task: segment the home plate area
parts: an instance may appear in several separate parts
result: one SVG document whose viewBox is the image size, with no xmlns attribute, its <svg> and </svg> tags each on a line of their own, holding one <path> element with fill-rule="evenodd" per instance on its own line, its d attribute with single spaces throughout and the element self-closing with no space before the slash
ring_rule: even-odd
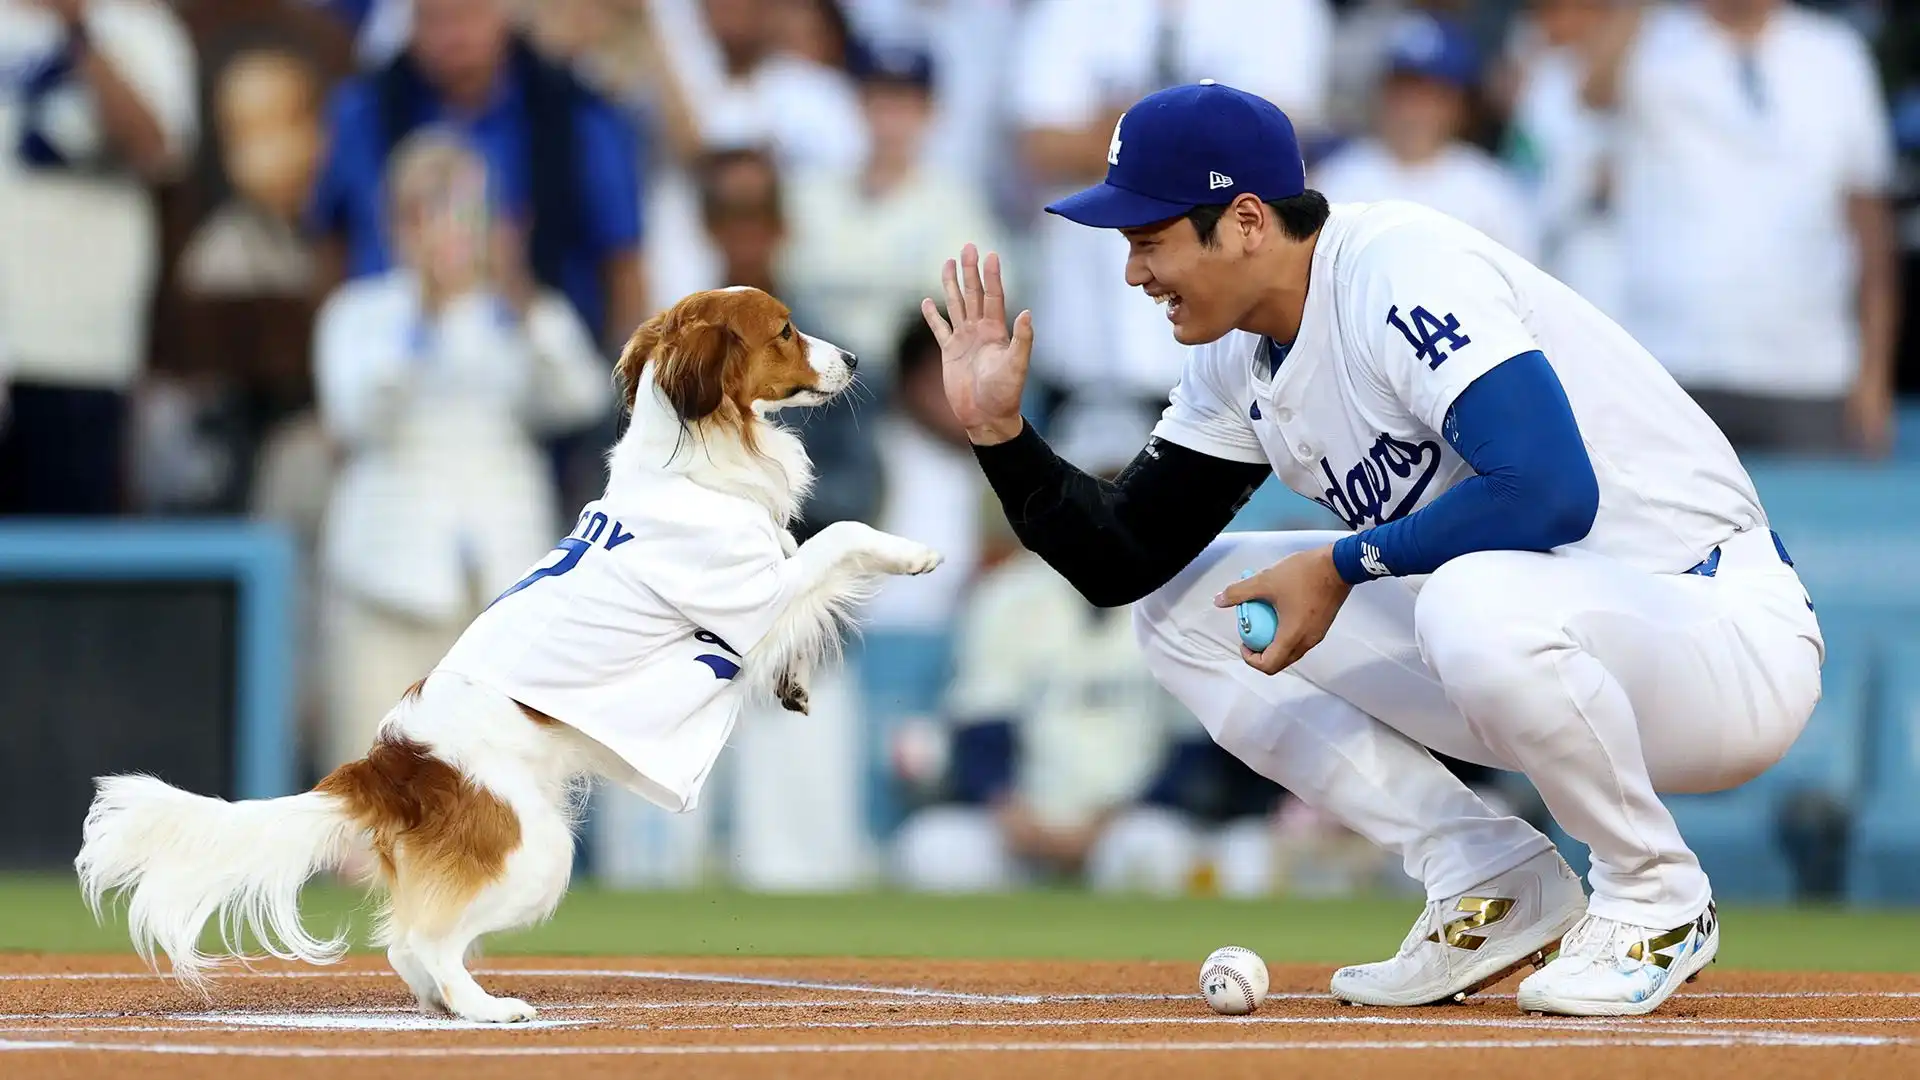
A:
<svg viewBox="0 0 1920 1080">
<path fill-rule="evenodd" d="M 0 1077 L 180 1076 L 301 1078 L 454 1075 L 470 1080 L 696 1073 L 702 1076 L 1040 1077 L 1100 1070 L 1103 1076 L 1241 1076 L 1440 1077 L 1618 1077 L 1656 1068 L 1693 1079 L 1920 1075 L 1920 977 L 1710 972 L 1653 1017 L 1604 1020 L 1528 1017 L 1516 1012 L 1510 982 L 1461 1006 L 1400 1010 L 1343 1007 L 1325 996 L 1325 968 L 1275 966 L 1267 1005 L 1250 1017 L 1216 1017 L 1197 994 L 1193 964 L 951 961 L 833 959 L 503 960 L 485 962 L 479 979 L 492 992 L 522 997 L 541 1010 L 533 1022 L 500 1028 L 419 1014 L 399 981 L 373 956 L 325 969 L 271 965 L 218 977 L 209 1002 L 112 957 L 15 956 L 0 971 Z"/>
</svg>

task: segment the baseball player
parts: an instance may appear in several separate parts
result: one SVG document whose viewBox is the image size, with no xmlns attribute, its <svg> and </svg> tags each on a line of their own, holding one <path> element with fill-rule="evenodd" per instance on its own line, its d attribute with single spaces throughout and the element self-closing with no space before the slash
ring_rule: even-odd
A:
<svg viewBox="0 0 1920 1080">
<path fill-rule="evenodd" d="M 1434 211 L 1394 202 L 1332 206 L 1307 187 L 1290 120 L 1265 99 L 1206 81 L 1149 95 L 1123 114 L 1111 138 L 1105 182 L 1051 204 L 1049 212 L 1127 237 L 1126 279 L 1163 304 L 1175 339 L 1194 348 L 1153 437 L 1116 481 L 1095 481 L 1055 455 L 1018 412 L 1033 335 L 1030 312 L 1007 324 L 997 257 L 967 249 L 945 268 L 946 318 L 931 299 L 922 308 L 942 344 L 947 396 L 1021 539 L 1097 605 L 1135 604 L 1135 628 L 1154 675 L 1201 720 L 1218 743 L 1273 780 L 1400 857 L 1429 900 L 1396 957 L 1337 971 L 1332 993 L 1356 1004 L 1416 1005 L 1457 999 L 1560 950 L 1518 988 L 1522 1010 L 1584 1015 L 1648 1013 L 1715 957 L 1720 935 L 1709 882 L 1656 793 L 1718 791 L 1750 780 L 1786 753 L 1818 700 L 1824 644 L 1809 600 L 1729 442 L 1641 346 L 1572 290 L 1479 233 Z M 1527 774 L 1558 821 L 1593 852 L 1590 899 L 1545 837 L 1520 820 L 1492 812 L 1427 750 Z M 1337 514 L 1352 532 L 1219 533 L 1269 473 Z M 1231 608 L 1249 599 L 1270 602 L 1279 615 L 1270 645 L 1246 648 Z"/>
</svg>

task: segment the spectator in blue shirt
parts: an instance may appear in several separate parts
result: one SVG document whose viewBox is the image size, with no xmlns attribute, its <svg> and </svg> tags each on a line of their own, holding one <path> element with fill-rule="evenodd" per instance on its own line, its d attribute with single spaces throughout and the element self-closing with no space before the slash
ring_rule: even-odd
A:
<svg viewBox="0 0 1920 1080">
<path fill-rule="evenodd" d="M 342 85 L 329 108 L 330 150 L 311 207 L 311 223 L 327 240 L 340 269 L 350 278 L 380 273 L 393 265 L 390 233 L 383 215 L 381 179 L 392 146 L 422 125 L 437 124 L 461 131 L 485 159 L 498 187 L 493 196 L 502 212 L 525 231 L 531 269 L 540 283 L 565 295 L 606 346 L 622 342 L 646 314 L 641 254 L 639 138 L 628 119 L 563 68 L 544 60 L 513 31 L 504 0 L 415 0 L 412 33 L 406 51 L 375 72 Z"/>
</svg>

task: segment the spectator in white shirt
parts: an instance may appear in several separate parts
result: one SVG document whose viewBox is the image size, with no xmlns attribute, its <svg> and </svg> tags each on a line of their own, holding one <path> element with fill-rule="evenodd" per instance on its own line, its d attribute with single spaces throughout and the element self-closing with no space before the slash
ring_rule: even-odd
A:
<svg viewBox="0 0 1920 1080">
<path fill-rule="evenodd" d="M 1623 285 L 1617 233 L 1609 206 L 1610 128 L 1607 117 L 1587 107 L 1582 96 L 1589 50 L 1606 23 L 1611 0 L 1531 0 L 1529 15 L 1517 23 L 1509 43 L 1508 68 L 1512 102 L 1505 157 L 1529 182 L 1539 217 L 1541 237 L 1539 264 L 1607 313 L 1618 316 Z"/>
<path fill-rule="evenodd" d="M 408 685 L 430 671 L 475 614 L 554 543 L 560 524 L 553 472 L 539 445 L 542 434 L 576 428 L 605 414 L 612 402 L 612 387 L 589 330 L 564 297 L 532 286 L 517 241 L 494 215 L 483 161 L 456 137 L 428 128 L 403 141 L 388 169 L 387 188 L 399 268 L 344 285 L 322 307 L 315 333 L 315 378 L 322 424 L 345 458 L 329 503 L 320 546 L 329 708 L 318 764 L 324 769 L 363 754 L 377 725 Z"/>
<path fill-rule="evenodd" d="M 1210 78 L 1268 98 L 1286 111 L 1306 139 L 1318 127 L 1324 104 L 1333 23 L 1330 0 L 1033 0 L 1023 17 L 1010 74 L 1013 118 L 1021 133 L 1021 151 L 1038 196 L 1035 206 L 1102 177 L 1117 123 L 1127 106 L 1156 89 Z M 1035 374 L 1066 394 L 1120 391 L 1162 404 L 1177 379 L 1186 351 L 1168 335 L 1163 311 L 1123 279 L 1127 241 L 1116 231 L 1079 228 L 1063 218 L 1048 214 L 1034 226 L 1039 274 L 1032 287 L 1034 315 L 1050 332 L 1034 353 Z"/>
<path fill-rule="evenodd" d="M 710 149 L 769 144 L 782 167 L 855 166 L 865 155 L 865 135 L 854 87 L 845 72 L 779 49 L 779 5 L 790 0 L 651 0 L 647 7 L 663 59 L 672 70 L 680 100 L 685 103 L 702 144 Z"/>
<path fill-rule="evenodd" d="M 1736 447 L 1794 452 L 1887 451 L 1892 435 L 1893 354 L 1898 322 L 1898 272 L 1887 195 L 1892 172 L 1891 124 L 1869 50 L 1859 34 L 1840 19 L 1775 0 L 1701 0 L 1690 6 L 1627 7 L 1606 35 L 1583 90 L 1590 105 L 1611 109 L 1617 119 L 1616 207 L 1625 262 L 1624 322 L 1713 416 Z"/>
<path fill-rule="evenodd" d="M 159 271 L 159 220 L 148 184 L 173 178 L 192 153 L 198 130 L 196 63 L 191 41 L 177 16 L 159 0 L 0 0 L 0 261 L 0 318 L 12 355 L 12 420 L 0 437 L 0 513 L 109 514 L 122 510 L 122 478 L 129 417 L 128 395 L 144 369 L 150 306 Z"/>
<path fill-rule="evenodd" d="M 968 241 L 990 251 L 999 248 L 995 224 L 977 187 L 925 165 L 922 151 L 933 113 L 931 56 L 911 48 L 854 46 L 850 63 L 858 83 L 871 150 L 858 168 L 818 168 L 797 173 L 788 188 L 789 242 L 783 253 L 781 279 L 789 291 L 789 301 L 818 321 L 822 334 L 862 357 L 861 380 L 887 382 L 903 314 L 917 309 L 920 298 L 940 292 L 939 267 Z"/>
<path fill-rule="evenodd" d="M 1497 159 L 1462 139 L 1480 73 L 1478 55 L 1463 26 L 1421 12 L 1405 15 L 1389 39 L 1387 71 L 1375 106 L 1374 133 L 1337 150 L 1314 170 L 1310 183 L 1334 202 L 1411 201 L 1439 210 L 1476 228 L 1529 259 L 1538 256 L 1537 227 L 1528 195 Z"/>
</svg>

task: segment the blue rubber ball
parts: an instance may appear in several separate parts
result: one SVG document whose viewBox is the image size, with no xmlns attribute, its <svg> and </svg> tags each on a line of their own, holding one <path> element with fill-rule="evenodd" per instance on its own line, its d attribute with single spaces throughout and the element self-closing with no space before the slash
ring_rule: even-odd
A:
<svg viewBox="0 0 1920 1080">
<path fill-rule="evenodd" d="M 1271 644 L 1277 631 L 1277 613 L 1270 603 L 1255 599 L 1241 602 L 1235 607 L 1240 637 L 1246 647 L 1256 652 L 1262 652 Z M 1254 571 L 1248 570 L 1241 575 L 1243 580 L 1254 575 Z"/>
</svg>

